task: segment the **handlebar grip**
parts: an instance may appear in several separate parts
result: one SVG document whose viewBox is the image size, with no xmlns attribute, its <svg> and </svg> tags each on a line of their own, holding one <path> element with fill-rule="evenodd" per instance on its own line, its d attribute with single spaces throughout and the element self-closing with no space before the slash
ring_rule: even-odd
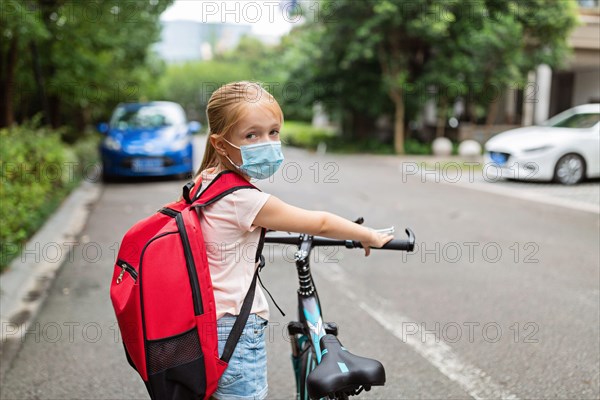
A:
<svg viewBox="0 0 600 400">
<path fill-rule="evenodd" d="M 399 240 L 393 239 L 380 248 L 381 249 L 399 250 L 412 251 L 415 244 L 411 244 L 409 241 L 405 240 Z"/>
<path fill-rule="evenodd" d="M 410 228 L 406 228 L 405 232 L 408 236 L 408 240 L 393 239 L 388 242 L 383 246 L 379 248 L 372 247 L 373 249 L 394 250 L 402 250 L 410 252 L 414 250 L 415 238 L 414 232 Z M 351 244 L 347 242 L 347 247 L 363 248 L 361 242 L 357 241 L 351 241 Z"/>
<path fill-rule="evenodd" d="M 409 228 L 405 228 L 405 232 L 409 238 L 405 241 L 401 241 L 407 246 L 405 248 L 401 248 L 401 250 L 405 250 L 411 253 L 414 249 L 416 238 L 414 232 Z M 393 240 L 389 242 L 395 242 L 395 240 Z M 390 244 L 388 243 L 383 247 L 385 248 L 387 244 Z"/>
</svg>

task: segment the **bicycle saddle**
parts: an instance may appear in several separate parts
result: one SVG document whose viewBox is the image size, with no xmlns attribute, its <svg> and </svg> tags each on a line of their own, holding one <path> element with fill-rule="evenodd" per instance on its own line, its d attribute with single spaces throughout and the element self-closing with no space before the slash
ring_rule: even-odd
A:
<svg viewBox="0 0 600 400">
<path fill-rule="evenodd" d="M 368 391 L 374 385 L 385 385 L 385 371 L 383 366 L 379 361 L 354 355 L 348 351 L 342 346 L 337 337 L 331 334 L 327 334 L 320 341 L 322 352 L 321 363 L 308 375 L 307 386 L 309 394 L 312 399 L 319 399 L 327 396 L 344 398 L 349 395 L 354 395 L 359 393 L 364 389 Z"/>
</svg>

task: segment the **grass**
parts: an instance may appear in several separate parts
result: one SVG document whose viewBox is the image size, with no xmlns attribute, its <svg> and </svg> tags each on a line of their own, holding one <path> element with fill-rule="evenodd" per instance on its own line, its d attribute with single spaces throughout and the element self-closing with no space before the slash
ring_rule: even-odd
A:
<svg viewBox="0 0 600 400">
<path fill-rule="evenodd" d="M 328 152 L 353 154 L 358 153 L 390 154 L 394 154 L 394 149 L 392 145 L 384 143 L 374 139 L 348 141 L 343 138 L 333 129 L 317 128 L 306 122 L 290 121 L 286 121 L 281 133 L 281 139 L 284 144 L 316 151 L 320 144 L 325 144 Z"/>
</svg>

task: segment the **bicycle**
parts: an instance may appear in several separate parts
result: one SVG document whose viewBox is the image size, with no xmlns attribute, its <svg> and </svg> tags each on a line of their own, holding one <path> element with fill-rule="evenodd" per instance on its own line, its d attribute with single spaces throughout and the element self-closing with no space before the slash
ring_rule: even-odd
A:
<svg viewBox="0 0 600 400">
<path fill-rule="evenodd" d="M 347 400 L 349 396 L 360 394 L 363 390 L 368 391 L 374 386 L 383 386 L 385 382 L 385 369 L 379 361 L 354 355 L 341 345 L 337 337 L 339 328 L 332 322 L 323 323 L 320 300 L 311 274 L 309 257 L 313 247 L 324 246 L 344 246 L 348 248 L 363 248 L 360 242 L 348 240 L 339 240 L 303 234 L 297 235 L 273 236 L 268 234 L 274 231 L 269 230 L 265 238 L 265 243 L 297 245 L 298 249 L 294 255 L 299 280 L 298 299 L 298 321 L 291 321 L 287 326 L 292 348 L 292 362 L 295 374 L 297 399 L 301 400 L 326 398 Z M 415 236 L 411 229 L 406 228 L 407 240 L 393 239 L 377 250 L 381 249 L 413 251 L 415 242 Z M 394 227 L 377 231 L 393 233 Z M 361 224 L 365 221 L 362 217 L 353 222 Z"/>
</svg>

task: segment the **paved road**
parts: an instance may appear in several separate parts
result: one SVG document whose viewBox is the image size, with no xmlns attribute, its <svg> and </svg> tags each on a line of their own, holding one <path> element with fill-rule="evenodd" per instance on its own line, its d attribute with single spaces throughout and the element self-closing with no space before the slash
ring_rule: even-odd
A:
<svg viewBox="0 0 600 400">
<path fill-rule="evenodd" d="M 475 190 L 459 185 L 444 185 L 398 174 L 398 161 L 395 157 L 320 155 L 286 147 L 286 162 L 273 180 L 259 183 L 260 188 L 298 206 L 331 211 L 348 218 L 365 217 L 366 224 L 373 227 L 395 226 L 399 237 L 405 225 L 417 232 L 418 252 L 408 256 L 398 252 L 374 251 L 367 259 L 359 250 L 322 251 L 314 255 L 313 269 L 326 319 L 339 323 L 341 342 L 354 353 L 379 359 L 386 367 L 387 385 L 364 394 L 364 398 L 400 399 L 525 398 L 599 399 L 600 348 L 599 344 L 600 222 L 599 214 Z M 159 181 L 130 184 L 107 184 L 74 251 L 72 262 L 65 264 L 46 303 L 0 389 L 1 399 L 147 399 L 143 384 L 127 364 L 116 331 L 108 291 L 117 244 L 128 227 L 178 195 L 184 181 Z M 282 318 L 273 306 L 268 347 L 270 399 L 293 399 L 294 383 L 283 327 L 295 313 L 296 273 L 288 261 L 290 248 L 268 247 L 264 282 L 288 315 Z"/>
<path fill-rule="evenodd" d="M 421 156 L 417 157 L 404 157 L 400 163 L 396 158 L 393 162 L 398 168 L 399 173 L 407 177 L 411 176 L 419 179 L 423 182 L 432 182 L 461 185 L 472 189 L 521 198 L 531 199 L 550 204 L 556 204 L 576 209 L 590 210 L 600 213 L 600 178 L 589 179 L 575 186 L 566 186 L 544 181 L 519 181 L 499 178 L 498 169 L 492 165 L 486 165 L 481 157 L 468 159 L 455 156 L 444 158 L 432 156 Z"/>
</svg>

